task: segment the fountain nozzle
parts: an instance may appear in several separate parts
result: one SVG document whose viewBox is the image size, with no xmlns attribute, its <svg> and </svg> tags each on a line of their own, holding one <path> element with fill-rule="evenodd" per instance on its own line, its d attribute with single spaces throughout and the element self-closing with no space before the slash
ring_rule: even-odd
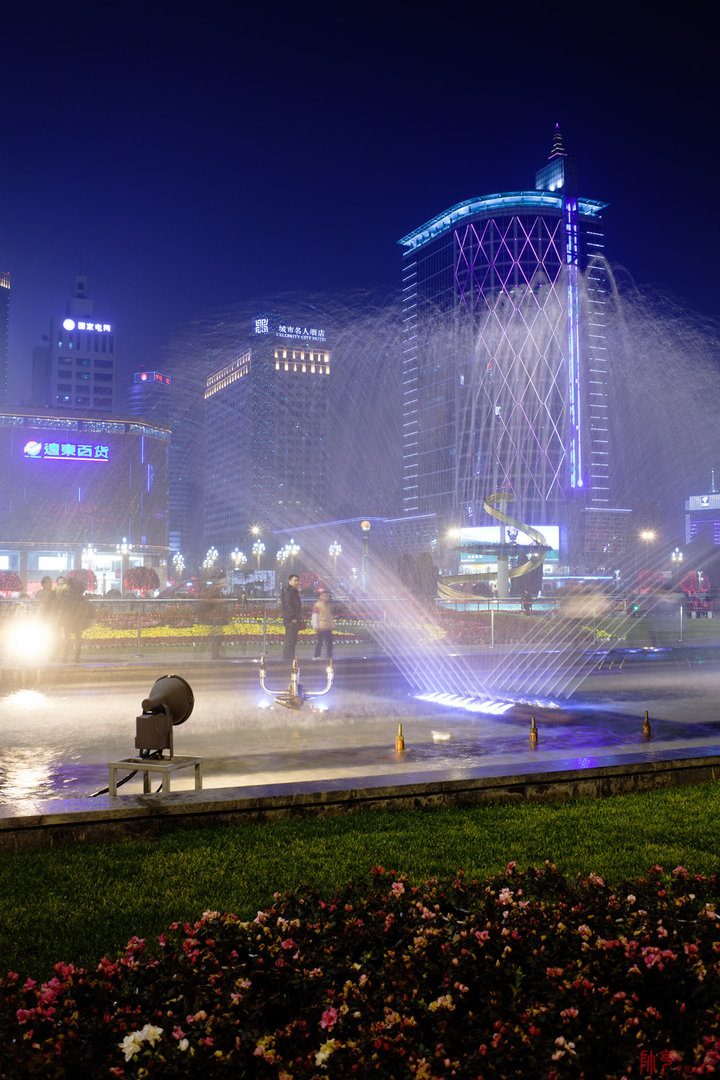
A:
<svg viewBox="0 0 720 1080">
<path fill-rule="evenodd" d="M 402 723 L 399 723 L 397 735 L 395 741 L 395 749 L 397 753 L 404 752 L 405 746 L 404 737 L 402 729 Z"/>
<path fill-rule="evenodd" d="M 538 729 L 537 729 L 535 716 L 532 716 L 531 720 L 530 733 L 530 743 L 532 748 L 536 747 L 538 739 Z"/>
<path fill-rule="evenodd" d="M 332 688 L 334 673 L 332 659 L 328 660 L 326 671 L 327 679 L 325 689 L 314 691 L 306 690 L 299 681 L 299 670 L 297 658 L 293 659 L 290 677 L 290 683 L 285 691 L 279 692 L 267 687 L 265 682 L 266 676 L 265 659 L 262 655 L 259 672 L 261 686 L 264 692 L 274 697 L 275 703 L 290 709 L 300 709 L 305 701 L 313 697 L 325 695 Z"/>
<path fill-rule="evenodd" d="M 643 737 L 647 739 L 651 738 L 651 728 L 649 720 L 648 711 L 645 711 L 644 722 L 643 720 L 642 731 Z"/>
</svg>

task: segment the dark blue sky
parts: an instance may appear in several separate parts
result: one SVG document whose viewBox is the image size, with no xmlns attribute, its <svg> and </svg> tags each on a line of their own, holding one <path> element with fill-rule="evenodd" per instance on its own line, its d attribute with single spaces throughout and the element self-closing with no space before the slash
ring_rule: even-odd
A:
<svg viewBox="0 0 720 1080">
<path fill-rule="evenodd" d="M 0 129 L 0 268 L 12 272 L 11 391 L 27 394 L 30 352 L 68 297 L 73 276 L 83 267 L 99 317 L 118 324 L 123 360 L 129 369 L 148 362 L 185 321 L 277 292 L 394 289 L 399 285 L 400 237 L 450 205 L 474 195 L 533 188 L 535 171 L 548 155 L 554 123 L 560 122 L 567 150 L 579 159 L 582 194 L 609 202 L 605 218 L 608 256 L 641 283 L 659 285 L 706 316 L 719 317 L 716 62 L 709 27 L 664 21 L 651 6 L 507 5 L 500 10 L 476 3 L 420 5 L 363 3 L 249 6 L 240 2 L 101 0 L 55 4 L 26 0 L 3 12 L 0 52 L 5 101 Z"/>
</svg>

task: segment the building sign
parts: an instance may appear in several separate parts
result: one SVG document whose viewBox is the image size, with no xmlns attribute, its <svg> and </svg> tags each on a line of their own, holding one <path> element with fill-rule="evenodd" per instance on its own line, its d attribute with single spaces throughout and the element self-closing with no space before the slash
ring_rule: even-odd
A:
<svg viewBox="0 0 720 1080">
<path fill-rule="evenodd" d="M 23 450 L 24 459 L 37 460 L 75 460 L 100 462 L 109 460 L 109 446 L 86 442 L 48 441 L 44 442 L 31 440 L 25 443 Z"/>
<path fill-rule="evenodd" d="M 256 317 L 254 321 L 256 335 L 265 334 L 273 334 L 278 337 L 294 340 L 300 340 L 314 342 L 325 342 L 325 330 L 290 324 L 278 324 L 277 327 L 271 326 L 269 317 Z"/>
<path fill-rule="evenodd" d="M 111 332 L 111 325 L 108 324 L 84 321 L 75 322 L 72 318 L 66 318 L 63 322 L 63 328 L 68 331 L 76 329 L 83 331 Z"/>
</svg>

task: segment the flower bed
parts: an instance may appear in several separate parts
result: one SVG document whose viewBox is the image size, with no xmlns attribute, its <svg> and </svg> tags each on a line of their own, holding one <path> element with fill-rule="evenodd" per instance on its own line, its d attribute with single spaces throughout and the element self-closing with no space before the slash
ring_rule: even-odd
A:
<svg viewBox="0 0 720 1080">
<path fill-rule="evenodd" d="M 40 984 L 11 974 L 0 980 L 0 1076 L 87 1077 L 254 1077 L 281 1080 L 328 1077 L 461 1078 L 605 1078 L 708 1075 L 720 1069 L 720 924 L 717 913 L 719 879 L 693 876 L 679 866 L 670 876 L 654 866 L 647 877 L 615 890 L 594 874 L 568 882 L 551 864 L 522 873 L 512 862 L 504 875 L 485 881 L 428 881 L 421 889 L 377 867 L 370 881 L 348 886 L 329 901 L 307 888 L 275 896 L 274 905 L 251 922 L 209 911 L 193 924 L 174 924 L 152 947 L 136 937 L 116 960 L 103 959 L 93 973 L 59 962 L 51 978 Z"/>
</svg>

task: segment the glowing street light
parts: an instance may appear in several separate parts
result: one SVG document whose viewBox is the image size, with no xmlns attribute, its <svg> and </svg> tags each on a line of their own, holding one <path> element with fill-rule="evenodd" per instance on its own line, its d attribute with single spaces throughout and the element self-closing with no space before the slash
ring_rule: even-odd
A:
<svg viewBox="0 0 720 1080">
<path fill-rule="evenodd" d="M 649 567 L 649 544 L 655 540 L 656 536 L 655 531 L 648 529 L 640 531 L 640 539 L 645 543 L 646 551 L 646 567 Z"/>
<path fill-rule="evenodd" d="M 678 565 L 684 560 L 684 555 L 682 551 L 676 546 L 672 552 L 670 557 L 674 564 Z"/>
<path fill-rule="evenodd" d="M 247 556 L 236 547 L 231 553 L 231 558 L 236 571 L 243 566 L 244 566 L 247 561 Z"/>
<path fill-rule="evenodd" d="M 208 550 L 205 558 L 203 562 L 203 568 L 207 571 L 211 572 L 214 568 L 215 564 L 219 557 L 219 551 L 212 545 Z"/>
<path fill-rule="evenodd" d="M 180 552 L 177 552 L 173 557 L 172 562 L 176 578 L 180 578 L 183 574 L 185 567 L 185 563 L 184 558 Z"/>
<path fill-rule="evenodd" d="M 260 570 L 261 558 L 265 550 L 265 544 L 260 540 L 258 540 L 253 543 L 252 549 L 253 553 L 256 557 L 257 563 L 257 569 Z"/>
<path fill-rule="evenodd" d="M 277 561 L 282 565 L 288 557 L 287 547 L 283 545 L 283 547 L 279 549 L 276 555 Z"/>
<path fill-rule="evenodd" d="M 301 548 L 292 538 L 287 546 L 286 544 L 287 553 L 290 559 L 290 566 L 291 570 L 294 570 L 294 564 L 296 555 L 300 552 Z"/>
<path fill-rule="evenodd" d="M 333 560 L 333 574 L 336 579 L 337 576 L 337 560 L 342 551 L 342 547 L 338 541 L 333 541 L 329 547 L 329 553 Z"/>
</svg>

